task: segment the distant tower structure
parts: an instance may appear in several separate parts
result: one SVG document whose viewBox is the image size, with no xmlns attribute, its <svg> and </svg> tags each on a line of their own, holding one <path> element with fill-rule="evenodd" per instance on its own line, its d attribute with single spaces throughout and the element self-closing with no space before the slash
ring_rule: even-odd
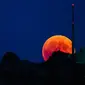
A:
<svg viewBox="0 0 85 85">
<path fill-rule="evenodd" d="M 74 4 L 72 4 L 72 56 L 74 60 Z"/>
</svg>

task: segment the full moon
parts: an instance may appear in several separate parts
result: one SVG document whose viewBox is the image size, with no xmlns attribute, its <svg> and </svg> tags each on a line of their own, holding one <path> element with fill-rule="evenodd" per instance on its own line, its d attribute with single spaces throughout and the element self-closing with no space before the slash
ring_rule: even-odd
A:
<svg viewBox="0 0 85 85">
<path fill-rule="evenodd" d="M 47 39 L 44 44 L 42 48 L 42 54 L 44 61 L 47 61 L 54 51 L 56 51 L 56 53 L 59 49 L 62 53 L 63 52 L 67 53 L 72 54 L 72 41 L 68 38 L 66 36 L 60 35 L 57 35 L 53 36 Z M 75 51 L 75 50 L 74 49 L 74 51 Z"/>
</svg>

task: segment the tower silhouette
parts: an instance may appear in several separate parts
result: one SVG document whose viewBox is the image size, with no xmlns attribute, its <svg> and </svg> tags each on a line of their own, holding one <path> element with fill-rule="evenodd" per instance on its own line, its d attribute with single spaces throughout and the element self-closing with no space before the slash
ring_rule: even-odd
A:
<svg viewBox="0 0 85 85">
<path fill-rule="evenodd" d="M 74 4 L 72 4 L 72 59 L 75 60 L 74 57 Z"/>
</svg>

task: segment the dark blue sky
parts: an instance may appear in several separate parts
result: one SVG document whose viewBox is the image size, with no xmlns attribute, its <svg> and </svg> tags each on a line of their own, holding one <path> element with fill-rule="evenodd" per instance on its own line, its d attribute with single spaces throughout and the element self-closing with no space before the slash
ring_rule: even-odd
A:
<svg viewBox="0 0 85 85">
<path fill-rule="evenodd" d="M 43 61 L 42 56 L 42 46 L 46 39 L 53 35 L 62 34 L 70 38 L 71 38 L 71 9 L 71 4 L 74 3 L 75 3 L 75 47 L 78 51 L 80 48 L 85 46 L 85 38 L 84 40 L 85 32 L 85 1 L 83 0 L 75 0 L 77 1 L 71 0 L 0 0 L 0 58 L 2 58 L 2 54 L 3 56 L 4 52 L 9 51 L 15 52 L 20 58 L 21 59 L 27 59 L 33 62 L 41 62 Z"/>
</svg>

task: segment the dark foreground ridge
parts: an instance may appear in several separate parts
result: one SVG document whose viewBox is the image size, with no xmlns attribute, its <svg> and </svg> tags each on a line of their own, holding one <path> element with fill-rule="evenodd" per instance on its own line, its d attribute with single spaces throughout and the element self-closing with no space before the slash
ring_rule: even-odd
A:
<svg viewBox="0 0 85 85">
<path fill-rule="evenodd" d="M 68 56 L 69 54 L 58 51 L 59 52 L 55 52 L 51 55 L 49 60 L 43 63 L 37 64 L 30 62 L 26 60 L 21 60 L 20 62 L 20 60 L 16 54 L 11 52 L 7 52 L 3 57 L 2 61 L 0 65 L 0 85 L 59 85 L 63 84 L 64 85 L 64 84 L 71 85 L 75 84 L 75 85 L 85 83 L 85 77 L 84 79 L 85 71 L 85 67 L 84 69 L 85 65 L 83 64 L 79 64 L 78 62 L 78 64 L 69 57 Z"/>
</svg>

